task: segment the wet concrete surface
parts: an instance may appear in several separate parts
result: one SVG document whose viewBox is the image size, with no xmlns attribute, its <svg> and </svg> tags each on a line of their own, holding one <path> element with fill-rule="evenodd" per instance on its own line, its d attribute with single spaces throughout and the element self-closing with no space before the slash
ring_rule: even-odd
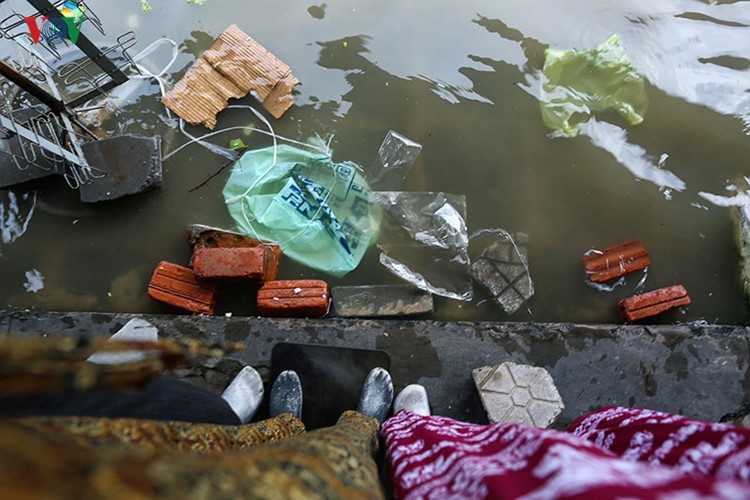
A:
<svg viewBox="0 0 750 500">
<path fill-rule="evenodd" d="M 391 358 L 391 372 L 397 390 L 411 383 L 422 383 L 427 389 L 434 413 L 472 422 L 487 423 L 486 417 L 471 377 L 472 369 L 507 361 L 544 367 L 551 373 L 566 407 L 557 427 L 566 425 L 579 415 L 605 405 L 636 406 L 677 413 L 705 420 L 716 420 L 750 402 L 748 391 L 750 384 L 750 327 L 689 324 L 655 326 L 512 323 L 453 323 L 426 321 L 325 319 L 318 320 L 258 318 L 254 317 L 164 316 L 122 314 L 1 311 L 0 331 L 8 335 L 113 334 L 133 317 L 142 317 L 158 327 L 161 336 L 193 338 L 219 342 L 242 342 L 248 348 L 231 353 L 226 359 L 205 361 L 201 366 L 177 371 L 177 375 L 220 391 L 245 363 L 256 367 L 266 383 L 270 377 L 271 351 L 276 344 L 283 342 L 385 350 Z"/>
</svg>

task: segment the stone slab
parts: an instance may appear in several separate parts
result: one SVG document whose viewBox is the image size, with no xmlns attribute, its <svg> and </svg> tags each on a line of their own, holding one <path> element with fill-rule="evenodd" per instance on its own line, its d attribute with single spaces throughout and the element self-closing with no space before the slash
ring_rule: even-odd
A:
<svg viewBox="0 0 750 500">
<path fill-rule="evenodd" d="M 80 191 L 81 202 L 92 203 L 115 200 L 124 196 L 145 192 L 162 187 L 161 137 L 143 137 L 131 135 L 122 135 L 107 139 L 86 143 L 81 147 L 86 159 L 91 166 L 104 171 L 105 175 L 81 186 Z"/>
<path fill-rule="evenodd" d="M 273 318 L 172 315 L 148 315 L 19 311 L 0 311 L 0 327 L 9 335 L 113 334 L 134 317 L 142 317 L 159 328 L 160 336 L 218 342 L 240 342 L 252 347 L 218 360 L 209 360 L 178 373 L 182 377 L 221 392 L 234 374 L 245 364 L 255 367 L 268 385 L 272 350 L 277 343 L 285 342 L 383 350 L 391 357 L 391 372 L 396 392 L 413 382 L 423 385 L 428 392 L 433 413 L 468 422 L 484 423 L 488 421 L 472 379 L 471 368 L 510 362 L 545 368 L 553 378 L 566 407 L 554 428 L 564 428 L 580 415 L 608 405 L 648 408 L 715 422 L 750 402 L 750 327 L 695 324 L 659 325 L 594 325 L 486 322 L 464 323 L 429 321 Z M 225 365 L 232 368 L 227 372 L 217 370 Z"/>
<path fill-rule="evenodd" d="M 565 407 L 551 376 L 544 368 L 506 362 L 499 365 L 482 367 L 473 370 L 472 375 L 490 423 L 516 423 L 544 428 L 548 428 L 558 419 Z"/>
<path fill-rule="evenodd" d="M 377 285 L 375 286 L 341 286 L 332 288 L 331 293 L 333 304 L 333 315 L 340 317 L 383 317 L 410 316 L 430 313 L 434 310 L 432 294 L 411 285 Z"/>
</svg>

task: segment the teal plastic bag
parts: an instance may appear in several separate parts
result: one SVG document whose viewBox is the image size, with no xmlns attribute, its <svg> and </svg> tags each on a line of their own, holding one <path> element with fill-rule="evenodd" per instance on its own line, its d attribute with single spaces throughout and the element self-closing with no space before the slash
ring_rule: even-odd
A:
<svg viewBox="0 0 750 500">
<path fill-rule="evenodd" d="M 223 191 L 224 198 L 230 213 L 241 231 L 249 236 L 278 243 L 285 255 L 301 263 L 336 276 L 340 276 L 356 268 L 373 239 L 379 226 L 380 212 L 369 202 L 369 189 L 356 164 L 350 162 L 334 163 L 329 155 L 312 152 L 286 145 L 279 145 L 276 150 L 276 164 L 272 147 L 245 152 L 236 162 Z"/>
<path fill-rule="evenodd" d="M 632 125 L 636 125 L 642 122 L 648 104 L 643 77 L 637 73 L 630 63 L 621 45 L 619 37 L 615 34 L 596 48 L 588 51 L 546 49 L 540 98 L 543 121 L 549 127 L 568 137 L 575 137 L 579 130 L 579 124 L 588 120 L 592 114 L 599 113 L 611 109 L 615 111 Z"/>
</svg>

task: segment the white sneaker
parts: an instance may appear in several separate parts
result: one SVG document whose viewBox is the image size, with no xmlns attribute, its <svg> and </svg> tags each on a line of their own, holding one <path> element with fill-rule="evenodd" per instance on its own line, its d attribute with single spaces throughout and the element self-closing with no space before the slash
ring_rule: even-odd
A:
<svg viewBox="0 0 750 500">
<path fill-rule="evenodd" d="M 412 384 L 403 388 L 396 398 L 394 404 L 394 414 L 404 409 L 416 414 L 428 416 L 431 415 L 428 398 L 426 390 L 422 385 L 416 384 Z"/>
<path fill-rule="evenodd" d="M 252 419 L 258 408 L 263 398 L 264 392 L 263 382 L 257 370 L 249 366 L 245 366 L 235 377 L 229 385 L 223 392 L 221 397 L 226 401 L 239 418 L 242 424 L 246 424 Z"/>
</svg>

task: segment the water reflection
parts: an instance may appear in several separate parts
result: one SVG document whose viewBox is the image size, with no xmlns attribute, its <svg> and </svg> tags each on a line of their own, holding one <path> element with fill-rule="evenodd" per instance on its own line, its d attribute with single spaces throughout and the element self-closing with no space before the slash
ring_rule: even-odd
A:
<svg viewBox="0 0 750 500">
<path fill-rule="evenodd" d="M 36 192 L 28 192 L 18 196 L 12 191 L 5 192 L 0 192 L 0 234 L 2 237 L 2 242 L 7 245 L 12 243 L 22 236 L 27 231 L 29 223 L 34 213 L 36 205 Z"/>
<path fill-rule="evenodd" d="M 672 172 L 663 169 L 651 159 L 645 149 L 637 145 L 629 143 L 627 139 L 627 132 L 618 126 L 592 118 L 587 122 L 580 125 L 580 133 L 589 137 L 594 145 L 603 149 L 608 152 L 620 163 L 639 179 L 647 180 L 661 187 L 682 191 L 686 188 L 685 182 Z"/>
</svg>

